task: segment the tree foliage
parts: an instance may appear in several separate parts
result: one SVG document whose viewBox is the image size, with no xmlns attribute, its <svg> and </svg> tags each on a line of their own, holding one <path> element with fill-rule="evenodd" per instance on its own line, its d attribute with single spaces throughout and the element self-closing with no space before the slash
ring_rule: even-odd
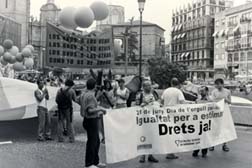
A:
<svg viewBox="0 0 252 168">
<path fill-rule="evenodd" d="M 185 81 L 187 77 L 187 73 L 186 71 L 187 67 L 186 66 L 172 63 L 168 63 L 166 59 L 160 58 L 154 58 L 156 59 L 151 59 L 148 61 L 149 67 L 149 73 L 151 80 L 157 83 L 161 89 L 166 89 L 164 88 L 170 87 L 170 83 L 172 78 L 177 77 L 180 82 L 184 82 Z"/>
</svg>

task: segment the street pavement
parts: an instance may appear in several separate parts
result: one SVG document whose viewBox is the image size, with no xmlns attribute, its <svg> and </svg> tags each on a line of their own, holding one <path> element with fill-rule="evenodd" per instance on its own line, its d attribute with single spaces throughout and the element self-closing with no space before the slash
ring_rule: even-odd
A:
<svg viewBox="0 0 252 168">
<path fill-rule="evenodd" d="M 75 115 L 76 142 L 73 144 L 67 142 L 59 143 L 55 140 L 54 141 L 40 142 L 36 141 L 37 118 L 18 121 L 4 122 L 0 122 L 0 163 L 0 168 L 83 168 L 85 159 L 85 146 L 86 138 L 85 133 L 82 127 L 80 116 Z M 190 153 L 184 153 L 178 154 L 180 159 L 174 160 L 167 160 L 164 155 L 157 156 L 160 162 L 156 164 L 148 163 L 141 164 L 138 162 L 138 158 L 121 163 L 106 166 L 109 168 L 193 168 L 197 167 L 212 168 L 252 168 L 252 163 L 251 159 L 252 151 L 252 129 L 248 128 L 240 127 L 237 128 L 238 138 L 237 140 L 229 143 L 231 150 L 230 152 L 226 153 L 221 150 L 221 146 L 215 148 L 215 152 L 209 152 L 208 158 L 193 158 Z M 102 144 L 100 151 L 101 161 L 105 163 L 105 146 Z M 6 141 L 12 141 L 12 144 L 1 144 L 1 143 Z M 56 127 L 56 118 L 53 121 L 53 126 Z M 55 139 L 56 130 L 54 128 L 53 133 Z"/>
</svg>

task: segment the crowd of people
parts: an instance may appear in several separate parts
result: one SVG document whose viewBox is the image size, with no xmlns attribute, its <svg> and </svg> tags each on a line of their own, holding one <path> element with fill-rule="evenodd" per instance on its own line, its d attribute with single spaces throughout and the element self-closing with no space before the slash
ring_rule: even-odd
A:
<svg viewBox="0 0 252 168">
<path fill-rule="evenodd" d="M 80 105 L 80 113 L 83 118 L 83 127 L 87 133 L 86 153 L 85 166 L 90 168 L 105 167 L 105 164 L 101 164 L 99 158 L 99 151 L 100 143 L 106 143 L 105 140 L 103 122 L 103 115 L 106 115 L 112 109 L 124 108 L 128 107 L 127 101 L 130 96 L 130 90 L 125 85 L 124 79 L 112 80 L 105 79 L 102 86 L 97 86 L 96 79 L 91 78 L 86 81 L 86 89 L 81 93 L 76 94 L 75 90 L 73 88 L 75 82 L 69 79 L 65 80 L 64 85 L 60 87 L 57 93 L 56 100 L 58 108 L 58 132 L 57 134 L 58 142 L 65 142 L 64 134 L 68 136 L 70 144 L 75 142 L 75 135 L 73 125 L 73 101 Z M 178 104 L 201 103 L 225 99 L 225 103 L 231 104 L 231 95 L 230 91 L 224 88 L 224 81 L 220 79 L 215 80 L 215 88 L 210 94 L 207 86 L 201 86 L 196 100 L 186 100 L 181 88 L 183 87 L 177 78 L 173 78 L 170 83 L 171 87 L 165 89 L 161 96 L 153 89 L 151 81 L 147 80 L 143 81 L 142 88 L 136 95 L 135 101 L 130 105 L 144 107 L 144 106 L 153 104 L 155 102 L 159 102 L 161 106 L 173 106 Z M 38 131 L 38 141 L 43 141 L 52 140 L 50 128 L 50 116 L 48 111 L 46 102 L 49 98 L 50 95 L 46 89 L 44 80 L 38 79 L 37 83 L 38 88 L 34 93 L 38 106 L 37 110 L 39 122 Z M 192 157 L 198 157 L 200 150 L 202 151 L 202 158 L 207 156 L 208 149 L 199 149 L 192 152 Z M 152 155 L 148 155 L 147 158 L 149 162 L 155 163 L 160 162 Z M 176 159 L 179 157 L 175 154 L 167 154 L 166 159 Z M 228 153 L 229 149 L 227 144 L 223 144 L 222 150 Z M 140 157 L 139 163 L 144 163 L 146 160 L 146 156 L 144 155 Z M 214 146 L 210 150 L 214 150 Z"/>
</svg>

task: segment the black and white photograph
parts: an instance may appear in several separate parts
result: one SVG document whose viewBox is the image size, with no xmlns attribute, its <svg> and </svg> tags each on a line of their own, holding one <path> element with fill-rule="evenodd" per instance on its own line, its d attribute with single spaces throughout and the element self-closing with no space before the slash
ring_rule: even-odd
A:
<svg viewBox="0 0 252 168">
<path fill-rule="evenodd" d="M 252 4 L 252 0 L 179 0 L 175 1 L 165 0 L 0 0 L 0 168 L 195 168 L 199 167 L 210 168 L 252 168 Z"/>
</svg>

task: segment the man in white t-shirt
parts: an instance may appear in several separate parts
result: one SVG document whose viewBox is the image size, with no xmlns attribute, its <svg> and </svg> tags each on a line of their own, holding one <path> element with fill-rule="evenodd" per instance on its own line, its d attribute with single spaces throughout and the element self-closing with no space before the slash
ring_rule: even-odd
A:
<svg viewBox="0 0 252 168">
<path fill-rule="evenodd" d="M 180 89 L 180 83 L 178 79 L 177 78 L 173 78 L 171 81 L 171 87 L 166 89 L 163 93 L 161 97 L 161 103 L 164 107 L 169 106 L 173 106 L 179 104 L 184 104 L 186 102 L 182 91 Z M 169 159 L 179 159 L 177 158 L 179 157 L 174 154 L 167 154 L 166 158 Z"/>
</svg>

